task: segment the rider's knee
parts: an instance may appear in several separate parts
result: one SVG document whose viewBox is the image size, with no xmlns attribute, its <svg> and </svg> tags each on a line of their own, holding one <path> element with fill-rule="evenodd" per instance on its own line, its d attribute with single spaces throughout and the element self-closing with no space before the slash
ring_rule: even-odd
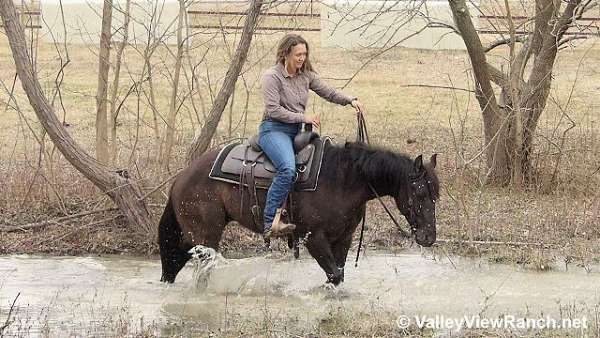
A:
<svg viewBox="0 0 600 338">
<path fill-rule="evenodd" d="M 291 166 L 285 166 L 285 167 L 281 169 L 280 174 L 283 178 L 285 178 L 289 180 L 293 180 L 294 176 L 295 178 L 296 171 L 295 167 Z"/>
</svg>

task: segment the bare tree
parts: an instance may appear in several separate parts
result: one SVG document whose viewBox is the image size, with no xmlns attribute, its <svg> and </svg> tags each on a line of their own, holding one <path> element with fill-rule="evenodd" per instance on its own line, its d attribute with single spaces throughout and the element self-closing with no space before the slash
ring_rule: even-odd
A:
<svg viewBox="0 0 600 338">
<path fill-rule="evenodd" d="M 124 19 L 122 27 L 123 38 L 121 43 L 119 44 L 115 61 L 113 85 L 111 89 L 110 102 L 110 116 L 109 123 L 111 135 L 110 140 L 111 163 L 115 164 L 117 160 L 117 120 L 119 112 L 119 105 L 117 105 L 117 94 L 119 89 L 120 73 L 125 48 L 128 42 L 129 34 L 130 11 L 131 7 L 131 0 L 127 0 L 125 10 L 123 14 L 124 15 Z"/>
<path fill-rule="evenodd" d="M 496 184 L 527 184 L 532 179 L 531 160 L 532 146 L 538 121 L 546 106 L 552 81 L 552 72 L 560 46 L 574 38 L 565 36 L 566 31 L 582 16 L 584 12 L 597 4 L 591 0 L 571 0 L 565 1 L 535 0 L 535 13 L 531 30 L 524 32 L 517 32 L 508 0 L 504 1 L 509 32 L 509 37 L 492 42 L 489 46 L 484 46 L 474 25 L 465 0 L 449 0 L 456 27 L 466 46 L 474 74 L 476 95 L 483 117 L 487 163 L 489 170 L 488 182 Z M 501 45 L 508 45 L 508 54 L 506 72 L 489 63 L 486 57 L 486 53 Z M 499 87 L 499 94 L 495 92 L 493 85 Z M 521 43 L 520 49 L 516 44 Z"/>
<path fill-rule="evenodd" d="M 8 38 L 19 79 L 33 109 L 38 119 L 51 140 L 68 161 L 82 174 L 111 198 L 126 218 L 131 226 L 137 231 L 149 234 L 153 228 L 150 216 L 140 190 L 136 184 L 130 180 L 127 172 L 122 171 L 118 173 L 111 170 L 91 156 L 72 138 L 56 115 L 54 109 L 45 97 L 32 65 L 29 51 L 26 44 L 24 29 L 20 23 L 13 1 L 0 1 L 0 14 L 4 22 L 6 34 Z"/>
<path fill-rule="evenodd" d="M 218 125 L 225 107 L 235 87 L 236 82 L 246 58 L 258 20 L 263 2 L 262 0 L 252 0 L 247 12 L 246 18 L 241 37 L 232 61 L 227 72 L 224 82 L 202 127 L 195 137 L 188 151 L 188 162 L 190 162 L 207 150 L 210 144 Z"/>
<path fill-rule="evenodd" d="M 113 5 L 112 0 L 104 0 L 103 5 L 102 27 L 100 40 L 99 63 L 98 84 L 97 88 L 96 103 L 97 112 L 96 113 L 96 158 L 102 163 L 107 164 L 109 159 L 108 130 L 107 104 L 108 82 L 108 78 L 110 67 L 110 54 L 112 19 L 112 9 Z"/>
<path fill-rule="evenodd" d="M 183 55 L 185 46 L 184 45 L 183 31 L 186 20 L 186 9 L 185 0 L 179 0 L 179 9 L 177 33 L 177 51 L 175 59 L 175 67 L 173 77 L 173 83 L 171 96 L 169 105 L 169 109 L 166 120 L 166 125 L 167 123 L 164 139 L 161 148 L 160 160 L 159 162 L 167 171 L 175 136 L 175 127 L 178 108 L 178 101 L 179 81 L 182 68 Z"/>
</svg>

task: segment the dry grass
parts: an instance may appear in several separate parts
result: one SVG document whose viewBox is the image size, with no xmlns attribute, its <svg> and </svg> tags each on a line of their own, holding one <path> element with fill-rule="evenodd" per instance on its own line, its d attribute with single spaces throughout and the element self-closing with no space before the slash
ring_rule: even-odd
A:
<svg viewBox="0 0 600 338">
<path fill-rule="evenodd" d="M 49 319 L 52 312 L 61 311 L 59 306 L 51 303 L 41 307 L 26 305 L 15 308 L 8 320 L 8 325 L 0 332 L 8 337 L 56 336 L 145 337 L 309 337 L 437 337 L 441 336 L 458 337 L 532 337 L 546 338 L 598 336 L 599 331 L 598 326 L 600 316 L 597 303 L 587 306 L 571 304 L 556 304 L 561 313 L 556 317 L 549 317 L 559 322 L 563 319 L 586 318 L 587 325 L 586 329 L 553 328 L 541 329 L 475 329 L 465 328 L 448 330 L 419 327 L 415 320 L 415 314 L 399 313 L 381 308 L 375 303 L 359 308 L 346 304 L 341 300 L 330 299 L 324 306 L 322 314 L 310 319 L 296 313 L 291 314 L 276 308 L 268 303 L 258 304 L 254 312 L 238 312 L 232 309 L 224 316 L 218 315 L 207 321 L 173 318 L 166 320 L 152 320 L 142 317 L 126 304 L 107 306 L 95 304 L 73 304 L 75 311 L 63 317 L 60 321 Z M 411 318 L 411 324 L 406 328 L 398 328 L 397 320 L 400 316 Z M 533 315 L 527 318 L 547 318 Z"/>
<path fill-rule="evenodd" d="M 344 91 L 359 97 L 366 106 L 371 138 L 374 143 L 413 155 L 438 153 L 438 168 L 443 187 L 442 198 L 438 205 L 438 237 L 456 240 L 539 242 L 550 245 L 551 251 L 535 247 L 483 247 L 461 244 L 447 246 L 461 254 L 490 254 L 499 261 L 545 262 L 558 255 L 585 262 L 597 258 L 600 233 L 596 226 L 600 220 L 598 190 L 600 161 L 597 112 L 600 102 L 597 93 L 600 76 L 596 66 L 600 61 L 600 51 L 591 41 L 577 49 L 563 51 L 558 59 L 550 101 L 539 125 L 534 166 L 538 180 L 531 189 L 491 188 L 480 184 L 485 172 L 484 158 L 476 157 L 483 144 L 480 113 L 474 98 L 466 91 L 419 87 L 414 85 L 448 86 L 468 89 L 472 87 L 468 59 L 464 52 L 393 49 L 362 70 Z M 18 84 L 15 95 L 22 115 L 10 106 L 7 91 L 0 91 L 0 103 L 4 110 L 0 142 L 0 183 L 3 193 L 0 197 L 0 211 L 6 224 L 21 224 L 36 220 L 109 205 L 107 199 L 68 164 L 46 139 L 46 156 L 40 157 L 40 147 L 32 133 L 41 136 L 41 130 Z M 54 102 L 59 116 L 69 124 L 68 130 L 85 149 L 93 154 L 97 57 L 94 46 L 70 45 L 69 49 L 70 63 L 61 89 L 63 110 L 58 100 Z M 151 107 L 147 104 L 148 87 L 145 81 L 139 107 L 135 94 L 128 99 L 119 117 L 119 167 L 130 167 L 145 188 L 152 189 L 168 174 L 158 172 Z M 233 138 L 249 136 L 255 132 L 262 113 L 258 79 L 262 71 L 272 63 L 273 46 L 281 34 L 257 36 L 244 71 L 244 81 L 239 81 L 233 105 L 230 128 L 228 105 L 214 141 L 215 147 Z M 177 145 L 170 169 L 175 170 L 183 165 L 183 154 L 202 118 L 201 95 L 206 112 L 224 76 L 230 53 L 221 37 L 204 43 L 201 36 L 194 40 L 193 59 L 197 61 L 206 54 L 205 62 L 199 66 L 200 92 L 194 96 L 197 112 L 188 99 L 181 108 L 177 124 Z M 333 85 L 340 86 L 356 71 L 373 51 L 349 51 L 320 47 L 318 34 L 305 34 L 312 43 L 313 62 L 323 78 Z M 333 135 L 338 142 L 354 139 L 355 122 L 352 110 L 327 103 L 312 95 L 307 112 L 322 114 L 322 134 Z M 154 85 L 157 100 L 156 109 L 162 116 L 166 115 L 170 90 L 170 71 L 174 62 L 166 47 L 161 46 L 153 58 Z M 403 244 L 380 208 L 374 202 L 371 207 L 367 243 L 389 247 Z M 37 55 L 39 78 L 46 92 L 51 95 L 59 66 L 54 45 L 41 44 Z M 121 98 L 139 74 L 142 67 L 140 52 L 131 47 L 126 52 Z M 258 238 L 242 231 L 228 230 L 224 243 L 226 249 L 252 248 L 261 244 Z M 14 68 L 7 42 L 0 37 L 0 78 L 6 86 L 11 87 Z M 14 245 L 29 234 L 0 235 L 2 252 L 37 251 L 36 247 Z M 109 239 L 119 226 L 102 226 L 95 232 L 115 249 L 120 246 Z M 163 192 L 152 196 L 150 203 L 162 205 L 166 198 Z M 101 250 L 82 245 L 70 253 Z M 506 54 L 499 49 L 492 59 L 497 62 Z M 76 240 L 88 231 L 75 229 Z M 564 136 L 571 119 L 576 126 Z M 50 228 L 32 237 L 47 236 Z M 148 244 L 144 244 L 138 252 L 148 252 Z M 73 243 L 66 236 L 61 243 Z M 181 95 L 189 90 L 184 84 Z M 158 215 L 162 210 L 158 207 L 153 209 Z"/>
</svg>

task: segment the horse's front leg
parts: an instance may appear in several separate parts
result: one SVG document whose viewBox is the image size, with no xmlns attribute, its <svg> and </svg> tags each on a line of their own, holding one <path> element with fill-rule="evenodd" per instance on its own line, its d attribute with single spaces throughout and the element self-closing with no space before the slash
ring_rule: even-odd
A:
<svg viewBox="0 0 600 338">
<path fill-rule="evenodd" d="M 339 271 L 341 275 L 341 282 L 345 281 L 344 280 L 344 270 L 348 252 L 352 242 L 352 231 L 340 239 L 333 245 L 332 250 L 335 261 Z"/>
<path fill-rule="evenodd" d="M 355 215 L 355 217 L 345 226 L 345 230 L 342 234 L 332 246 L 332 250 L 336 263 L 341 274 L 341 281 L 344 282 L 344 270 L 347 257 L 352 241 L 354 232 L 362 219 L 362 215 L 364 214 L 364 205 Z"/>
<path fill-rule="evenodd" d="M 326 237 L 324 232 L 317 230 L 310 235 L 307 241 L 306 246 L 311 255 L 325 272 L 327 276 L 327 282 L 337 286 L 343 279 L 343 270 L 338 269 L 336 261 L 332 252 L 331 245 Z"/>
</svg>

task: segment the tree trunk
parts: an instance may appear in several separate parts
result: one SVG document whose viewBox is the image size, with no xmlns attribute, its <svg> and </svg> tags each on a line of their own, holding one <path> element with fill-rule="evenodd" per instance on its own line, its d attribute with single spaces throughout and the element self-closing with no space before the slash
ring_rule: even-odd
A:
<svg viewBox="0 0 600 338">
<path fill-rule="evenodd" d="M 97 111 L 96 114 L 96 157 L 100 163 L 107 164 L 109 159 L 108 152 L 109 148 L 108 141 L 107 94 L 108 90 L 108 75 L 110 67 L 110 51 L 112 16 L 112 0 L 104 0 L 103 11 L 101 36 L 100 40 L 99 63 L 99 69 L 96 102 Z"/>
<path fill-rule="evenodd" d="M 510 155 L 511 151 L 505 141 L 510 133 L 508 122 L 509 115 L 507 111 L 498 106 L 492 84 L 492 78 L 490 74 L 483 46 L 471 19 L 465 0 L 449 0 L 454 20 L 467 48 L 474 74 L 476 90 L 476 97 L 479 103 L 483 117 L 485 143 L 487 164 L 489 169 L 488 183 L 505 184 L 510 180 Z"/>
<path fill-rule="evenodd" d="M 72 165 L 95 185 L 107 194 L 116 204 L 135 231 L 149 234 L 153 228 L 149 213 L 144 202 L 141 198 L 140 190 L 133 181 L 128 180 L 128 175 L 111 172 L 107 167 L 85 152 L 68 133 L 44 95 L 40 84 L 34 73 L 26 45 L 24 31 L 19 21 L 14 4 L 9 0 L 1 0 L 0 5 L 0 14 L 3 20 L 5 28 L 20 81 L 32 107 L 44 129 L 52 141 L 63 155 Z"/>
<path fill-rule="evenodd" d="M 225 107 L 235 87 L 236 82 L 246 58 L 258 19 L 262 5 L 262 0 L 253 0 L 250 5 L 240 40 L 231 64 L 228 70 L 223 84 L 215 100 L 208 117 L 201 129 L 197 134 L 188 152 L 188 162 L 190 162 L 206 151 L 210 145 Z"/>
</svg>

